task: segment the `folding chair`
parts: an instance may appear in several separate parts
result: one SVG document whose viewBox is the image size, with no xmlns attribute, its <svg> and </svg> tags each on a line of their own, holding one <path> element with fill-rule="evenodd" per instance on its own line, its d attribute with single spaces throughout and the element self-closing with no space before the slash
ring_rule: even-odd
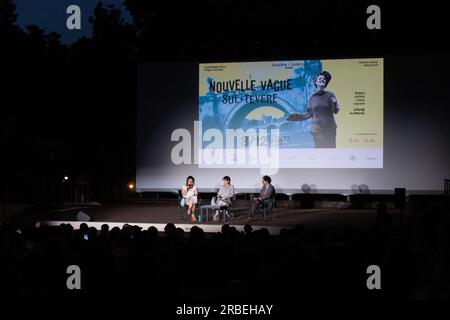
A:
<svg viewBox="0 0 450 320">
<path fill-rule="evenodd" d="M 264 221 L 266 221 L 266 218 L 269 213 L 272 217 L 272 220 L 274 220 L 273 208 L 274 210 L 276 203 L 275 195 L 274 194 L 271 198 L 265 199 L 262 201 L 263 205 L 261 209 L 260 207 L 260 211 L 262 211 L 262 213 Z"/>
<path fill-rule="evenodd" d="M 181 204 L 181 201 L 183 198 L 181 190 L 178 190 L 178 203 L 177 203 L 179 219 L 182 220 L 184 220 L 188 218 L 189 217 L 186 213 L 188 207 L 186 203 L 183 207 Z M 197 213 L 201 205 L 201 199 L 198 195 L 197 197 L 197 201 L 196 208 L 194 213 L 197 217 L 198 215 L 198 213 Z"/>
</svg>

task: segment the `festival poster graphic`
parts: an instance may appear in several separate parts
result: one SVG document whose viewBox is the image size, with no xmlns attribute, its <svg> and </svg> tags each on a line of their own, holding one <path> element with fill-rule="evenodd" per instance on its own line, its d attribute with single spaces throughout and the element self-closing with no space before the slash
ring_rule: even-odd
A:
<svg viewBox="0 0 450 320">
<path fill-rule="evenodd" d="M 378 58 L 364 59 L 312 60 L 259 62 L 213 63 L 199 65 L 199 119 L 202 133 L 211 132 L 221 133 L 221 137 L 227 138 L 227 131 L 240 130 L 246 133 L 256 131 L 256 145 L 268 143 L 276 146 L 279 151 L 280 167 L 303 168 L 313 167 L 322 168 L 381 168 L 383 161 L 383 58 Z M 237 141 L 232 146 L 237 149 L 249 147 L 251 136 Z M 200 135 L 200 149 L 204 150 L 211 147 L 211 139 L 203 139 Z M 259 132 L 267 132 L 268 137 L 258 136 Z M 223 149 L 230 148 L 230 144 L 224 141 Z M 216 140 L 215 147 L 220 146 Z"/>
</svg>

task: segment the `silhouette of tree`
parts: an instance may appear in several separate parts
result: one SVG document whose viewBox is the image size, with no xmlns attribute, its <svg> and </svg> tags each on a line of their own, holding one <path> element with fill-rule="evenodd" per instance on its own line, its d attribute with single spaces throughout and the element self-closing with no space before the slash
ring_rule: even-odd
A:
<svg viewBox="0 0 450 320">
<path fill-rule="evenodd" d="M 12 28 L 13 28 L 17 27 L 16 23 L 17 19 L 16 6 L 13 2 L 12 0 L 0 0 L 0 32 L 10 32 Z"/>
<path fill-rule="evenodd" d="M 2 55 L 6 57 L 10 56 L 14 56 L 21 51 L 24 39 L 24 33 L 16 23 L 17 21 L 16 5 L 14 4 L 12 0 L 0 0 L 0 41 L 2 48 Z"/>
<path fill-rule="evenodd" d="M 60 39 L 61 35 L 55 32 L 51 32 L 45 35 L 45 40 L 48 54 L 49 58 L 54 59 L 64 60 L 67 59 L 68 55 L 68 47 L 65 45 L 63 45 Z"/>
<path fill-rule="evenodd" d="M 136 44 L 139 56 L 145 59 L 157 59 L 180 58 L 185 59 L 188 53 L 196 52 L 201 46 L 199 39 L 205 40 L 208 36 L 209 28 L 206 28 L 204 23 L 208 16 L 202 16 L 199 10 L 203 6 L 195 2 L 191 2 L 187 3 L 181 2 L 176 3 L 176 11 L 173 7 L 175 4 L 167 2 L 163 2 L 131 0 L 125 0 L 124 4 L 132 17 L 135 26 L 136 34 Z M 218 22 L 215 14 L 214 19 L 214 24 Z"/>
<path fill-rule="evenodd" d="M 134 46 L 135 30 L 134 26 L 124 21 L 120 10 L 113 5 L 106 6 L 100 1 L 94 9 L 93 15 L 89 19 L 89 21 L 92 25 L 92 40 L 91 44 L 95 47 L 95 55 L 102 55 L 104 60 L 105 56 L 123 57 L 132 58 L 134 55 Z M 83 41 L 87 44 L 89 44 L 89 42 Z"/>
<path fill-rule="evenodd" d="M 93 25 L 92 32 L 92 39 L 100 41 L 114 41 L 122 29 L 124 24 L 124 20 L 121 16 L 120 10 L 116 8 L 112 5 L 106 6 L 100 1 L 94 9 L 93 16 L 89 17 L 89 22 Z"/>
<path fill-rule="evenodd" d="M 30 52 L 34 52 L 33 53 L 32 57 L 36 59 L 37 57 L 38 59 L 37 54 L 42 55 L 46 49 L 46 43 L 45 32 L 43 29 L 36 25 L 29 25 L 26 27 L 27 35 L 26 33 L 27 39 L 27 43 L 29 47 Z"/>
</svg>

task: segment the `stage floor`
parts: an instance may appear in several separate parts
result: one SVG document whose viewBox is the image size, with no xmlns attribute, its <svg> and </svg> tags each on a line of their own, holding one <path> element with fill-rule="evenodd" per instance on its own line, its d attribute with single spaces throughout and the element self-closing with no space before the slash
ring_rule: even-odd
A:
<svg viewBox="0 0 450 320">
<path fill-rule="evenodd" d="M 190 222 L 187 215 L 181 221 L 178 208 L 174 205 L 136 204 L 125 204 L 123 205 L 105 205 L 92 207 L 75 207 L 47 213 L 39 219 L 53 225 L 66 222 L 72 222 L 78 226 L 76 216 L 81 211 L 90 216 L 92 220 L 89 224 L 97 227 L 104 223 L 116 226 L 121 226 L 126 223 L 147 227 L 151 225 L 157 226 L 160 230 L 168 223 L 173 223 L 188 231 L 193 225 L 203 227 L 206 232 L 214 232 L 219 231 L 223 223 L 212 221 L 212 213 L 208 222 Z M 284 227 L 289 228 L 299 224 L 309 229 L 322 228 L 336 228 L 340 229 L 348 226 L 356 228 L 374 227 L 376 219 L 376 209 L 341 209 L 337 208 L 317 209 L 283 208 L 275 208 L 274 213 L 274 220 L 269 217 L 265 222 L 262 217 L 258 217 L 252 221 L 252 226 L 259 228 L 264 227 L 277 231 Z M 247 208 L 239 208 L 234 210 L 234 218 L 226 223 L 240 228 L 245 225 L 248 212 Z M 395 216 L 396 210 L 388 210 Z"/>
</svg>

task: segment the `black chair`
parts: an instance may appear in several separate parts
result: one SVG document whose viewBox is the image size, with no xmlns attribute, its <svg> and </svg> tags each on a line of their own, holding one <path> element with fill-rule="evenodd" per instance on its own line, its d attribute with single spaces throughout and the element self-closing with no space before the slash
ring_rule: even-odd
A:
<svg viewBox="0 0 450 320">
<path fill-rule="evenodd" d="M 258 207 L 255 214 L 259 214 L 263 216 L 264 221 L 266 221 L 267 215 L 271 213 L 272 219 L 272 220 L 276 220 L 274 218 L 273 210 L 276 206 L 276 195 L 275 188 L 273 194 L 270 198 L 269 198 L 262 200 L 262 206 Z"/>
<path fill-rule="evenodd" d="M 228 220 L 232 220 L 234 218 L 234 214 L 233 207 L 236 201 L 236 195 L 234 195 L 228 202 L 227 200 L 227 205 L 219 207 L 219 214 L 221 215 L 222 219 L 222 223 L 224 223 Z"/>
<path fill-rule="evenodd" d="M 274 194 L 271 198 L 265 199 L 262 201 L 263 205 L 261 209 L 264 221 L 266 221 L 267 214 L 269 214 L 270 213 L 272 217 L 272 220 L 274 220 L 273 208 L 274 209 L 276 205 L 276 199 Z"/>
</svg>

